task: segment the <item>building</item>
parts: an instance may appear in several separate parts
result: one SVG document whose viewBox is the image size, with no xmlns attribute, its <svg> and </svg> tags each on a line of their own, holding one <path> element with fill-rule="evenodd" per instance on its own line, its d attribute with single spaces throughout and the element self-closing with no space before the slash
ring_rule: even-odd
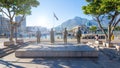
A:
<svg viewBox="0 0 120 68">
<path fill-rule="evenodd" d="M 40 30 L 41 32 L 41 34 L 49 34 L 49 30 L 47 28 L 39 26 L 27 26 L 26 29 L 27 36 L 35 36 L 37 31 Z"/>
<path fill-rule="evenodd" d="M 10 26 L 9 19 L 5 18 L 4 16 L 0 15 L 0 35 L 2 35 L 9 36 L 10 34 Z"/>
<path fill-rule="evenodd" d="M 80 29 L 84 35 L 85 34 L 88 33 L 88 28 L 84 25 L 80 26 L 77 26 L 73 27 L 70 31 L 74 33 L 74 34 L 78 31 L 78 27 L 80 27 Z"/>
<path fill-rule="evenodd" d="M 18 27 L 19 28 L 17 28 L 19 33 L 17 33 L 19 37 L 19 35 L 20 35 L 24 36 L 22 35 L 25 35 L 26 29 L 26 17 L 25 17 Z M 18 23 L 21 21 L 22 17 L 23 16 L 16 16 L 15 18 L 15 22 Z"/>
</svg>

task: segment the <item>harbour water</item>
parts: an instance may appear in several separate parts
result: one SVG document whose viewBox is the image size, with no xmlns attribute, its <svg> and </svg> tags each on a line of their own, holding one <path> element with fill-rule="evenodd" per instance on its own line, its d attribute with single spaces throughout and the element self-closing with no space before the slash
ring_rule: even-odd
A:
<svg viewBox="0 0 120 68">
<path fill-rule="evenodd" d="M 42 34 L 41 37 L 41 39 L 50 39 L 50 34 Z M 63 37 L 63 35 L 59 35 L 61 34 L 57 35 L 55 33 L 55 39 L 62 39 Z M 68 39 L 75 38 L 75 36 L 69 35 L 67 37 Z M 36 38 L 36 36 L 29 36 L 29 38 Z M 28 37 L 28 36 L 27 35 L 27 37 Z"/>
</svg>

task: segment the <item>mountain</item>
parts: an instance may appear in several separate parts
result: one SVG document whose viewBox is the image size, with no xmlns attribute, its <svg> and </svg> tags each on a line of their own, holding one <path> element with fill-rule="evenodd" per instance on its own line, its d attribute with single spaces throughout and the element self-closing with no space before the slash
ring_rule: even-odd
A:
<svg viewBox="0 0 120 68">
<path fill-rule="evenodd" d="M 55 30 L 58 30 L 56 31 L 64 29 L 65 27 L 69 30 L 76 26 L 82 26 L 83 25 L 89 27 L 93 25 L 97 26 L 97 23 L 95 21 L 86 19 L 84 18 L 78 17 L 74 17 L 76 18 L 70 19 L 64 22 L 60 25 L 56 27 L 55 26 Z"/>
</svg>

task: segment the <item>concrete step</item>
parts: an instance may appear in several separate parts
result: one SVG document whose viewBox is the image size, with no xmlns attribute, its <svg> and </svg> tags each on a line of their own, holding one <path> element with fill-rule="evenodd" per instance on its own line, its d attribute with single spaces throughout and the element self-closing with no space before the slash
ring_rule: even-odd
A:
<svg viewBox="0 0 120 68">
<path fill-rule="evenodd" d="M 6 52 L 5 52 L 1 54 L 0 53 L 0 58 L 10 54 L 14 52 L 16 50 L 10 50 Z"/>
<path fill-rule="evenodd" d="M 14 50 L 20 49 L 18 48 L 23 47 L 27 44 L 22 44 L 24 45 L 13 45 L 9 46 L 6 48 L 1 49 L 0 52 L 0 58 L 10 54 L 14 52 L 16 51 Z"/>
</svg>

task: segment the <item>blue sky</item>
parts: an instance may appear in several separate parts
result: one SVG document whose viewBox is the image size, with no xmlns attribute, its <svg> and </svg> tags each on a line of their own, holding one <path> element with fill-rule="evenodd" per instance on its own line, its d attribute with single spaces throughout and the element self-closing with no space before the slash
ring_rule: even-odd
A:
<svg viewBox="0 0 120 68">
<path fill-rule="evenodd" d="M 41 26 L 49 28 L 51 28 L 61 24 L 62 23 L 68 20 L 68 19 L 72 19 L 77 16 L 84 18 L 91 19 L 91 17 L 87 15 L 83 14 L 82 6 L 87 4 L 85 0 L 39 0 L 40 4 L 37 8 L 32 8 L 32 15 L 28 16 L 27 17 L 27 26 Z M 59 20 L 58 21 L 54 18 L 53 13 L 53 12 L 55 13 Z"/>
</svg>

